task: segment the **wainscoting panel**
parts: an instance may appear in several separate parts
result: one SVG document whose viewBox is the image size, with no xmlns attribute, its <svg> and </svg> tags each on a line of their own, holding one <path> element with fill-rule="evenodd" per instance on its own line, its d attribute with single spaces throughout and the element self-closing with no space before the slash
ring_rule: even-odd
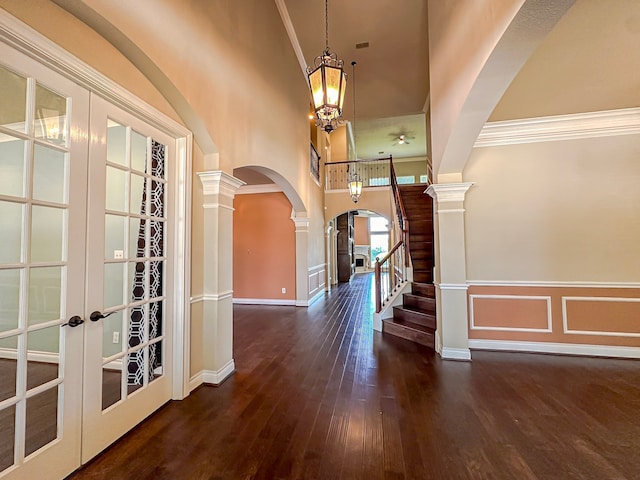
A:
<svg viewBox="0 0 640 480">
<path fill-rule="evenodd" d="M 545 282 L 528 284 L 522 283 L 470 281 L 468 291 L 469 313 L 469 343 L 476 348 L 489 348 L 497 342 L 516 345 L 547 344 L 549 348 L 537 349 L 541 351 L 556 351 L 566 353 L 580 345 L 640 348 L 640 284 L 578 284 Z M 550 348 L 554 345 L 567 345 L 568 349 Z"/>
<path fill-rule="evenodd" d="M 319 292 L 325 290 L 326 280 L 326 264 L 322 264 L 315 266 L 308 269 L 309 281 L 309 289 L 308 293 L 309 299 L 313 299 Z"/>
</svg>

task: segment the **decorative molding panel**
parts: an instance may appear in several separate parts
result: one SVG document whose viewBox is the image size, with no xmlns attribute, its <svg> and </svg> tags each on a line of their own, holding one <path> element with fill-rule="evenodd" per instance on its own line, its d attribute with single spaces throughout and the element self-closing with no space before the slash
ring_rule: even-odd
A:
<svg viewBox="0 0 640 480">
<path fill-rule="evenodd" d="M 580 330 L 570 329 L 568 325 L 569 321 L 568 317 L 567 306 L 567 302 L 601 302 L 624 303 L 640 303 L 640 298 L 606 297 L 589 297 L 567 296 L 562 296 L 562 303 L 563 332 L 566 334 L 581 335 L 610 336 L 636 338 L 640 338 L 640 332 L 628 332 L 609 330 Z"/>
<path fill-rule="evenodd" d="M 621 135 L 640 134 L 640 108 L 624 109 L 564 115 L 531 118 L 487 123 L 483 128 L 474 146 L 483 147 L 578 139 L 604 137 Z"/>
<path fill-rule="evenodd" d="M 469 339 L 469 345 L 471 349 L 484 350 L 542 353 L 569 355 L 594 356 L 628 358 L 640 358 L 640 348 L 634 347 L 562 343 L 532 342 L 489 340 L 477 340 Z"/>
<path fill-rule="evenodd" d="M 552 333 L 552 319 L 551 296 L 538 296 L 516 295 L 511 295 L 491 294 L 487 295 L 481 294 L 469 294 L 469 303 L 470 329 L 484 331 L 503 331 L 518 332 L 541 333 Z M 530 300 L 545 301 L 546 305 L 547 321 L 547 327 L 543 329 L 541 328 L 533 328 L 517 327 L 479 326 L 475 325 L 475 299 L 490 299 L 510 301 Z"/>
</svg>

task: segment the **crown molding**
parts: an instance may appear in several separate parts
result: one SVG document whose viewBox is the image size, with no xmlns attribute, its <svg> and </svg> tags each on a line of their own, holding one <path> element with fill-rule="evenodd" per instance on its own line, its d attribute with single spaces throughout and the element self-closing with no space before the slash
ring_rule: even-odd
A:
<svg viewBox="0 0 640 480">
<path fill-rule="evenodd" d="M 281 17 L 284 26 L 301 69 L 301 70 L 306 80 L 307 77 L 307 66 L 305 58 L 290 16 L 284 0 L 275 0 L 276 5 Z"/>
<path fill-rule="evenodd" d="M 197 174 L 202 182 L 204 195 L 221 195 L 233 199 L 237 190 L 246 183 L 222 171 L 207 171 L 205 172 L 198 172 Z"/>
<path fill-rule="evenodd" d="M 623 109 L 522 119 L 486 123 L 473 147 L 484 147 L 566 140 L 603 137 L 623 135 L 640 134 L 640 108 Z"/>
</svg>

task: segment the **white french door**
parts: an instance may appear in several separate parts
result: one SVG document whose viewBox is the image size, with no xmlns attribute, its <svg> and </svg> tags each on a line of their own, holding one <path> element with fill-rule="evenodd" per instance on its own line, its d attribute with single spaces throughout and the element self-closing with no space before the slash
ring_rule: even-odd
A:
<svg viewBox="0 0 640 480">
<path fill-rule="evenodd" d="M 0 479 L 60 479 L 79 467 L 171 398 L 172 390 L 173 281 L 174 195 L 172 185 L 176 141 L 167 135 L 0 42 Z"/>
<path fill-rule="evenodd" d="M 87 461 L 171 398 L 172 322 L 168 321 L 171 310 L 172 298 L 168 280 L 173 278 L 172 263 L 167 254 L 167 240 L 173 236 L 173 224 L 166 219 L 173 217 L 174 194 L 167 181 L 172 176 L 174 163 L 166 161 L 175 152 L 175 140 L 95 95 L 91 99 L 91 136 L 89 173 L 87 283 L 87 315 L 84 377 L 83 462 Z"/>
</svg>

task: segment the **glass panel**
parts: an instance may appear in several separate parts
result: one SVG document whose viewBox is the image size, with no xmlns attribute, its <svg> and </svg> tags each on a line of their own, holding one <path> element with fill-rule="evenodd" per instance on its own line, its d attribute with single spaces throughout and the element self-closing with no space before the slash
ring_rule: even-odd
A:
<svg viewBox="0 0 640 480">
<path fill-rule="evenodd" d="M 409 176 L 397 176 L 397 183 L 400 184 L 411 184 L 415 183 L 415 176 L 407 175 Z"/>
<path fill-rule="evenodd" d="M 104 265 L 104 282 L 103 286 L 104 300 L 104 308 L 108 308 L 125 304 L 124 303 L 124 283 L 126 263 L 113 263 Z"/>
<path fill-rule="evenodd" d="M 126 191 L 126 172 L 107 165 L 106 182 L 106 209 L 109 210 L 123 212 L 125 211 Z"/>
<path fill-rule="evenodd" d="M 150 262 L 149 277 L 149 292 L 150 298 L 155 298 L 159 297 L 163 295 L 163 261 L 157 261 L 155 262 Z"/>
<path fill-rule="evenodd" d="M 27 335 L 27 389 L 31 389 L 57 378 L 58 378 L 58 369 L 60 357 L 59 352 L 60 326 L 55 326 L 29 332 Z"/>
<path fill-rule="evenodd" d="M 165 174 L 165 160 L 166 146 L 159 143 L 152 139 L 152 167 L 151 174 L 156 177 L 164 178 Z"/>
<path fill-rule="evenodd" d="M 33 193 L 33 198 L 37 200 L 65 203 L 66 197 L 66 154 L 44 146 L 38 145 L 34 145 L 34 152 Z"/>
<path fill-rule="evenodd" d="M 102 379 L 102 411 L 121 400 L 122 396 L 122 364 L 123 360 L 122 358 L 103 366 Z"/>
<path fill-rule="evenodd" d="M 373 264 L 377 256 L 381 258 L 385 256 L 388 250 L 389 246 L 389 234 L 373 234 L 370 236 L 371 240 L 371 259 Z"/>
<path fill-rule="evenodd" d="M 127 165 L 126 158 L 126 127 L 123 126 L 111 120 L 108 120 L 107 125 L 107 162 L 118 164 L 125 166 Z"/>
<path fill-rule="evenodd" d="M 131 168 L 138 171 L 146 173 L 147 145 L 147 137 L 144 136 L 136 132 L 132 132 L 131 139 Z"/>
<path fill-rule="evenodd" d="M 23 132 L 25 132 L 26 120 L 26 101 L 27 79 L 1 66 L 0 67 L 0 84 L 2 87 L 0 90 L 0 104 L 2 107 L 0 110 L 0 124 L 4 127 Z"/>
<path fill-rule="evenodd" d="M 17 269 L 8 269 L 6 270 L 0 270 L 0 332 L 11 330 L 17 328 L 20 310 L 20 279 L 21 270 Z"/>
<path fill-rule="evenodd" d="M 370 225 L 370 232 L 388 232 L 389 228 L 388 227 L 388 221 L 383 217 L 370 217 L 369 221 Z"/>
<path fill-rule="evenodd" d="M 48 321 L 60 319 L 60 302 L 62 279 L 62 267 L 41 267 L 39 268 L 31 268 L 29 274 L 29 301 L 28 324 L 32 325 Z"/>
<path fill-rule="evenodd" d="M 0 436 L 0 472 L 13 465 L 14 461 L 14 448 L 15 426 L 15 405 L 13 405 L 4 409 L 0 410 L 0 431 L 2 432 L 2 436 Z"/>
<path fill-rule="evenodd" d="M 153 302 L 149 304 L 149 337 L 150 341 L 155 339 L 163 335 L 163 303 L 165 303 L 161 301 L 159 302 Z"/>
<path fill-rule="evenodd" d="M 164 222 L 154 221 L 150 221 L 150 257 L 160 257 L 164 256 Z"/>
<path fill-rule="evenodd" d="M 131 297 L 130 300 L 135 301 L 144 300 L 146 291 L 146 275 L 145 262 L 129 262 L 129 288 Z"/>
<path fill-rule="evenodd" d="M 156 217 L 164 218 L 164 183 L 159 181 L 153 180 L 151 183 L 152 191 L 151 189 L 151 194 L 150 215 Z"/>
<path fill-rule="evenodd" d="M 37 84 L 36 89 L 35 121 L 34 130 L 36 137 L 45 139 L 50 142 L 55 144 L 62 145 L 66 143 L 67 99 L 46 88 L 41 85 Z"/>
<path fill-rule="evenodd" d="M 25 141 L 0 133 L 0 194 L 20 197 L 24 197 L 25 161 Z M 2 115 L 2 111 L 0 111 L 0 118 Z M 0 66 L 0 72 L 2 71 Z"/>
<path fill-rule="evenodd" d="M 160 341 L 153 344 L 148 347 L 149 353 L 149 382 L 150 382 L 159 378 L 164 374 L 163 359 L 163 354 L 162 349 L 163 343 L 164 342 Z"/>
<path fill-rule="evenodd" d="M 129 325 L 129 334 L 128 343 L 130 349 L 144 342 L 146 338 L 146 308 L 145 304 L 140 306 L 132 307 L 130 312 Z"/>
<path fill-rule="evenodd" d="M 3 245 L 0 249 L 0 263 L 17 263 L 21 262 L 22 235 L 24 211 L 23 205 L 10 202 L 0 201 L 0 245 Z"/>
<path fill-rule="evenodd" d="M 135 174 L 131 174 L 130 210 L 130 213 L 136 214 L 140 214 L 144 215 L 146 212 L 146 206 L 143 202 L 146 198 L 144 191 L 146 187 L 146 182 L 144 177 Z"/>
<path fill-rule="evenodd" d="M 64 210 L 57 208 L 38 206 L 33 205 L 32 210 L 31 243 L 31 262 L 60 262 L 63 258 L 63 234 L 65 225 Z"/>
<path fill-rule="evenodd" d="M 117 311 L 102 320 L 103 332 L 103 350 L 102 355 L 103 359 L 111 357 L 121 352 L 122 352 L 123 338 L 123 311 Z"/>
<path fill-rule="evenodd" d="M 25 455 L 29 455 L 57 438 L 57 418 L 58 396 L 58 387 L 54 387 L 26 400 L 26 436 Z"/>
<path fill-rule="evenodd" d="M 127 389 L 128 396 L 134 392 L 142 387 L 144 383 L 144 353 L 146 349 L 142 349 L 131 353 L 127 356 L 128 360 L 127 364 L 128 366 Z"/>
<path fill-rule="evenodd" d="M 124 258 L 125 228 L 127 217 L 106 214 L 105 219 L 105 259 L 120 259 Z"/>
<path fill-rule="evenodd" d="M 0 360 L 0 402 L 1 402 L 16 395 L 16 382 L 18 342 L 18 336 L 13 336 L 4 339 L 0 339 L 0 348 L 5 354 Z M 0 427 L 0 431 L 4 432 L 4 430 Z M 17 358 L 9 358 L 14 356 Z"/>
<path fill-rule="evenodd" d="M 130 219 L 129 242 L 129 258 L 134 258 L 145 257 L 145 247 L 146 231 L 145 233 L 146 219 L 132 218 Z"/>
</svg>

